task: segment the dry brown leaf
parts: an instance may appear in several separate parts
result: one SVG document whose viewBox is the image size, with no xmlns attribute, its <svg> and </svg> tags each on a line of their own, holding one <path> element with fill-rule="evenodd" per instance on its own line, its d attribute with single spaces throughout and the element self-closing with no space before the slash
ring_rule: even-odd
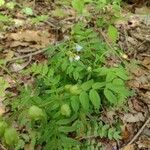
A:
<svg viewBox="0 0 150 150">
<path fill-rule="evenodd" d="M 145 57 L 142 63 L 142 65 L 146 67 L 146 68 L 150 70 L 150 58 L 149 57 Z"/>
<path fill-rule="evenodd" d="M 138 148 L 139 146 L 139 149 L 145 148 L 149 149 L 150 147 L 150 138 L 144 138 L 146 139 L 142 139 L 137 142 Z"/>
<path fill-rule="evenodd" d="M 147 91 L 147 92 L 143 94 L 144 93 L 140 93 L 140 94 L 143 98 L 142 97 L 142 101 L 148 105 L 150 105 L 150 91 Z"/>
<path fill-rule="evenodd" d="M 135 150 L 133 143 L 132 145 L 128 145 L 121 149 L 122 150 Z"/>
<path fill-rule="evenodd" d="M 12 63 L 10 66 L 10 70 L 13 72 L 17 72 L 21 71 L 24 67 L 24 64 L 22 64 Z"/>
<path fill-rule="evenodd" d="M 128 82 L 128 86 L 131 88 L 139 88 L 140 86 L 140 84 L 135 80 L 131 80 Z"/>
<path fill-rule="evenodd" d="M 133 102 L 133 107 L 136 111 L 140 112 L 144 112 L 144 104 L 140 101 L 136 99 L 133 99 L 132 104 Z"/>
<path fill-rule="evenodd" d="M 110 141 L 111 142 L 106 142 L 102 143 L 102 149 L 105 150 L 116 150 L 117 149 L 117 145 L 116 142 Z"/>
<path fill-rule="evenodd" d="M 14 55 L 14 51 L 8 50 L 8 54 L 7 52 L 5 59 L 7 60 L 10 60 Z"/>
<path fill-rule="evenodd" d="M 136 14 L 145 15 L 150 14 L 150 9 L 148 7 L 144 6 L 143 6 L 139 8 L 136 8 L 135 13 Z M 141 1 L 142 1 L 143 0 L 141 0 Z"/>
<path fill-rule="evenodd" d="M 28 64 L 29 66 L 29 64 L 31 60 L 30 58 L 30 60 L 21 64 L 15 63 L 10 64 L 10 66 L 9 67 L 12 72 L 18 72 L 25 68 Z"/>
<path fill-rule="evenodd" d="M 9 47 L 16 47 L 21 46 L 25 46 L 25 47 L 29 45 L 31 43 L 18 41 L 14 41 L 10 43 Z"/>
<path fill-rule="evenodd" d="M 129 138 L 131 135 L 130 131 L 128 130 L 127 126 L 123 126 L 122 129 L 122 136 L 121 134 L 122 139 L 126 141 L 128 138 L 129 140 Z"/>
<path fill-rule="evenodd" d="M 137 113 L 133 115 L 134 114 L 127 113 L 129 114 L 124 114 L 123 121 L 125 122 L 132 123 L 142 121 L 146 120 L 145 119 L 145 118 L 142 113 Z"/>
<path fill-rule="evenodd" d="M 49 40 L 46 38 L 48 37 L 47 34 L 43 35 L 45 34 L 39 31 L 25 30 L 26 31 L 21 31 L 17 33 L 12 33 L 9 35 L 11 39 L 21 41 L 31 42 L 36 41 L 34 42 L 39 42 L 43 41 L 47 43 Z"/>
<path fill-rule="evenodd" d="M 148 137 L 150 137 L 150 122 L 145 128 L 142 133 L 142 135 L 144 135 Z"/>
<path fill-rule="evenodd" d="M 16 33 L 10 33 L 5 36 L 9 39 L 14 41 L 9 42 L 9 46 L 11 47 L 24 46 L 28 46 L 33 47 L 39 49 L 39 48 L 43 48 L 49 44 L 51 42 L 55 42 L 55 36 L 51 34 L 47 31 L 37 30 L 39 31 L 30 30 L 26 30 L 24 31 L 20 31 Z"/>
</svg>

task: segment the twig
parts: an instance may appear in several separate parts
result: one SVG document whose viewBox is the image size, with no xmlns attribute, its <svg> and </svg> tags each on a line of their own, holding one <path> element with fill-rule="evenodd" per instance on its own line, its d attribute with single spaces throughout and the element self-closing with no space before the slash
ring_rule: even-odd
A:
<svg viewBox="0 0 150 150">
<path fill-rule="evenodd" d="M 128 144 L 129 145 L 131 145 L 137 138 L 142 132 L 146 126 L 150 121 L 150 117 L 149 117 L 140 129 L 132 139 Z"/>
<path fill-rule="evenodd" d="M 125 37 L 125 41 L 127 48 L 127 50 L 129 50 L 129 46 L 127 38 L 128 36 L 126 29 L 125 31 L 125 26 L 123 26 L 123 30 Z"/>
<path fill-rule="evenodd" d="M 19 86 L 20 88 L 20 83 L 19 85 L 17 78 L 5 67 L 1 65 L 0 64 L 0 68 L 6 72 L 16 83 L 18 87 Z"/>
<path fill-rule="evenodd" d="M 130 142 L 125 146 L 122 148 L 121 149 L 121 150 L 128 145 L 131 145 L 138 137 L 142 132 L 146 126 L 150 121 L 150 116 L 145 122 L 138 132 L 137 132 Z"/>
<path fill-rule="evenodd" d="M 90 136 L 78 137 L 75 138 L 78 139 L 81 141 L 81 140 L 86 139 L 97 138 L 99 136 L 90 135 Z"/>
<path fill-rule="evenodd" d="M 135 47 L 135 49 L 139 49 L 141 45 L 142 46 L 145 42 L 146 44 L 146 40 L 144 40 L 144 41 Z"/>
<path fill-rule="evenodd" d="M 36 49 L 20 49 L 18 50 L 17 51 L 17 52 L 22 53 L 32 53 L 36 51 Z"/>
<path fill-rule="evenodd" d="M 11 62 L 16 60 L 25 58 L 34 56 L 35 55 L 39 54 L 47 50 L 48 49 L 44 49 L 31 53 L 21 56 L 10 59 L 12 60 L 5 61 L 7 62 Z"/>
<path fill-rule="evenodd" d="M 150 57 L 150 55 L 148 54 L 139 54 L 142 56 Z"/>
<path fill-rule="evenodd" d="M 26 62 L 20 65 L 20 67 L 15 69 L 13 66 L 12 67 L 11 72 L 18 72 L 22 70 L 27 67 L 30 63 L 32 59 L 32 56 L 29 56 L 29 60 Z M 14 64 L 10 64 L 12 65 Z"/>
<path fill-rule="evenodd" d="M 123 61 L 123 60 L 117 53 L 113 48 L 109 42 L 107 38 L 101 29 L 97 29 L 97 30 L 102 36 L 106 43 L 113 52 L 116 53 L 116 54 L 121 61 Z"/>
<path fill-rule="evenodd" d="M 0 148 L 2 148 L 2 150 L 8 150 L 1 144 L 0 143 Z"/>
</svg>

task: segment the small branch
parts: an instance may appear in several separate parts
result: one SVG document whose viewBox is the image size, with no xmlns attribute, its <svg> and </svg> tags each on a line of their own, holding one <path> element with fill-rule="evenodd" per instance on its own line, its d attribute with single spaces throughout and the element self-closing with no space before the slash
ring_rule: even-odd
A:
<svg viewBox="0 0 150 150">
<path fill-rule="evenodd" d="M 116 54 L 121 61 L 123 61 L 123 60 L 117 53 L 113 48 L 111 44 L 109 42 L 105 34 L 101 29 L 97 29 L 97 30 L 102 36 L 106 43 L 113 52 L 116 53 Z"/>
<path fill-rule="evenodd" d="M 146 126 L 150 121 L 150 117 L 149 117 L 140 129 L 132 139 L 127 145 L 131 145 L 138 137 L 142 132 Z"/>
<path fill-rule="evenodd" d="M 132 144 L 138 137 L 142 132 L 146 126 L 150 121 L 150 116 L 145 122 L 138 132 L 137 132 L 130 142 L 125 146 L 122 148 L 120 149 L 122 150 L 127 146 Z"/>
<path fill-rule="evenodd" d="M 0 148 L 2 148 L 2 150 L 8 150 L 1 144 L 0 143 Z"/>
<path fill-rule="evenodd" d="M 31 53 L 21 56 L 13 58 L 5 62 L 11 62 L 16 60 L 25 58 L 34 56 L 35 55 L 42 53 L 48 49 L 41 49 L 43 50 L 36 51 L 32 53 Z"/>
<path fill-rule="evenodd" d="M 90 136 L 78 137 L 75 138 L 79 140 L 80 140 L 80 141 L 84 139 L 85 139 L 97 138 L 99 136 L 90 135 Z"/>
</svg>

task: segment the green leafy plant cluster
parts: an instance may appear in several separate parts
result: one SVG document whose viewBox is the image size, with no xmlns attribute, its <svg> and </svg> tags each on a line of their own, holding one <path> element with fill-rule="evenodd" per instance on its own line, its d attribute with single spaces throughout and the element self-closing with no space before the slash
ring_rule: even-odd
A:
<svg viewBox="0 0 150 150">
<path fill-rule="evenodd" d="M 100 121 L 101 122 L 98 122 L 94 120 L 95 121 L 92 121 L 90 126 L 88 126 L 88 129 L 86 134 L 82 140 L 84 141 L 82 145 L 82 149 L 86 149 L 91 150 L 91 149 L 96 150 L 100 150 L 104 149 L 102 147 L 102 143 L 97 141 L 98 137 L 103 138 L 107 138 L 111 140 L 113 139 L 117 140 L 121 139 L 120 133 L 120 129 L 111 127 L 107 124 L 104 124 L 104 123 Z"/>
<path fill-rule="evenodd" d="M 38 24 L 38 23 L 46 21 L 48 19 L 48 15 L 37 15 L 35 14 L 33 9 L 31 7 L 27 7 L 23 6 L 19 3 L 18 3 L 15 1 L 9 2 L 5 2 L 5 0 L 0 0 L 0 7 L 3 7 L 7 9 L 8 10 L 13 12 L 16 7 L 16 6 L 22 10 L 20 10 L 21 12 L 22 13 L 27 16 L 31 18 L 28 18 L 28 21 L 33 24 Z M 0 20 L 1 22 L 6 24 L 7 22 L 7 24 L 14 23 L 13 18 L 10 18 L 12 17 L 1 13 L 0 14 Z"/>
<path fill-rule="evenodd" d="M 94 7 L 96 11 L 100 11 L 103 10 L 110 5 L 113 7 L 114 11 L 119 10 L 120 6 L 121 0 L 73 0 L 72 3 L 72 7 L 80 14 L 85 14 L 86 10 L 86 6 L 90 5 L 89 4 L 93 6 Z"/>
<path fill-rule="evenodd" d="M 12 148 L 15 148 L 16 144 L 18 143 L 19 137 L 17 132 L 15 128 L 9 126 L 8 123 L 7 123 L 3 120 L 0 118 L 0 137 L 1 141 L 7 145 Z"/>
<path fill-rule="evenodd" d="M 105 58 L 105 54 L 110 53 L 106 44 L 101 40 L 96 32 L 91 28 L 85 28 L 85 24 L 79 23 L 74 26 L 71 32 L 71 39 L 53 46 L 50 46 L 47 50 L 47 54 L 50 58 L 45 63 L 36 63 L 26 70 L 21 73 L 26 74 L 30 74 L 36 79 L 32 86 L 26 86 L 21 89 L 18 97 L 13 100 L 11 107 L 13 112 L 9 120 L 16 120 L 20 128 L 25 128 L 25 133 L 20 132 L 20 139 L 25 143 L 29 143 L 33 150 L 37 145 L 41 145 L 46 150 L 53 149 L 62 150 L 83 149 L 84 145 L 79 139 L 85 139 L 85 143 L 89 141 L 85 137 L 89 135 L 102 138 L 105 137 L 116 140 L 120 139 L 120 133 L 117 129 L 97 120 L 91 128 L 91 116 L 98 117 L 102 107 L 119 107 L 123 105 L 130 93 L 126 87 L 125 82 L 128 78 L 126 71 L 121 65 L 117 67 L 108 67 L 104 66 Z M 20 144 L 18 147 L 23 145 Z"/>
</svg>

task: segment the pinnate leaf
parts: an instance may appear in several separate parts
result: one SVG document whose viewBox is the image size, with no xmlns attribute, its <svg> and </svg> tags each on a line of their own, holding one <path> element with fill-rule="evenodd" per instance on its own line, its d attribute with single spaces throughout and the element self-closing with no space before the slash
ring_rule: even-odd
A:
<svg viewBox="0 0 150 150">
<path fill-rule="evenodd" d="M 80 101 L 80 102 L 84 110 L 87 111 L 89 110 L 89 98 L 88 94 L 84 91 L 82 92 L 81 93 L 79 97 Z"/>
<path fill-rule="evenodd" d="M 94 81 L 92 80 L 88 80 L 90 81 L 84 82 L 81 86 L 81 88 L 85 91 L 89 90 L 92 86 Z"/>
<path fill-rule="evenodd" d="M 116 42 L 118 38 L 118 31 L 114 26 L 110 25 L 108 29 L 108 35 L 110 39 L 114 42 Z"/>
<path fill-rule="evenodd" d="M 91 89 L 89 93 L 89 96 L 91 101 L 93 105 L 96 109 L 99 109 L 101 104 L 101 100 L 99 95 L 97 91 L 93 89 Z"/>
<path fill-rule="evenodd" d="M 83 13 L 82 12 L 84 8 L 84 0 L 72 0 L 72 5 L 75 10 L 79 13 Z"/>
<path fill-rule="evenodd" d="M 71 96 L 71 105 L 72 109 L 76 112 L 78 112 L 79 108 L 79 100 L 77 96 L 73 96 L 72 98 Z"/>
<path fill-rule="evenodd" d="M 105 86 L 106 83 L 104 82 L 97 82 L 93 84 L 92 87 L 94 89 L 100 89 Z"/>
<path fill-rule="evenodd" d="M 117 102 L 117 98 L 113 93 L 113 92 L 106 88 L 104 90 L 104 94 L 108 101 L 112 104 L 116 104 Z"/>
</svg>

